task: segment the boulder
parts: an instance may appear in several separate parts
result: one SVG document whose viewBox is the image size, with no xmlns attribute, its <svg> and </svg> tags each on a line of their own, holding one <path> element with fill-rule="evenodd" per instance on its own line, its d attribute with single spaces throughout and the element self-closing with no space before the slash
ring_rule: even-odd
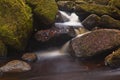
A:
<svg viewBox="0 0 120 80">
<path fill-rule="evenodd" d="M 58 11 L 58 8 L 56 3 L 55 0 L 27 0 L 27 3 L 31 6 L 33 10 L 35 20 L 34 18 L 34 20 L 38 23 L 35 23 L 39 26 L 37 27 L 42 26 L 42 27 L 45 26 L 43 27 L 47 26 L 47 27 L 52 24 L 54 23 L 56 15 Z"/>
<path fill-rule="evenodd" d="M 7 49 L 4 43 L 0 40 L 0 57 L 6 57 L 7 53 Z"/>
<path fill-rule="evenodd" d="M 44 42 L 48 41 L 52 39 L 57 39 L 59 36 L 59 39 L 63 37 L 61 36 L 66 36 L 66 39 L 68 36 L 68 38 L 72 37 L 71 38 L 75 36 L 76 36 L 76 31 L 75 33 L 74 29 L 66 29 L 62 28 L 64 29 L 54 28 L 49 28 L 51 29 L 43 30 L 38 31 L 35 35 L 35 39 L 38 41 Z"/>
<path fill-rule="evenodd" d="M 29 62 L 33 62 L 33 61 L 37 60 L 37 55 L 34 53 L 25 53 L 24 55 L 23 53 L 22 59 Z"/>
<path fill-rule="evenodd" d="M 113 18 L 107 15 L 103 15 L 101 18 L 99 25 L 99 27 L 107 28 L 114 29 L 120 29 L 120 21 Z"/>
<path fill-rule="evenodd" d="M 114 53 L 112 53 L 105 58 L 105 65 L 107 65 L 111 67 L 115 67 L 113 68 L 117 67 L 115 68 L 120 67 L 120 48 L 117 50 L 112 52 Z"/>
<path fill-rule="evenodd" d="M 119 30 L 109 29 L 101 29 L 97 30 L 83 34 L 84 35 L 79 35 L 79 36 L 75 38 L 70 41 L 70 49 L 73 50 L 74 53 L 71 54 L 77 56 L 75 57 L 85 58 L 89 58 L 99 55 L 106 55 L 108 50 L 108 52 L 109 52 L 116 48 L 116 47 L 120 46 L 120 32 Z"/>
<path fill-rule="evenodd" d="M 23 72 L 31 70 L 31 66 L 27 63 L 23 61 L 19 60 L 14 60 L 7 63 L 7 64 L 1 67 L 0 66 L 0 71 L 5 72 Z"/>
<path fill-rule="evenodd" d="M 5 44 L 15 48 L 15 49 L 22 50 L 26 47 L 27 41 L 32 31 L 32 18 L 31 9 L 27 6 L 23 0 L 0 0 L 0 38 Z"/>
<path fill-rule="evenodd" d="M 87 29 L 90 30 L 91 30 L 96 27 L 97 27 L 100 22 L 100 20 L 101 18 L 95 14 L 92 14 L 87 17 L 87 18 L 82 21 L 83 26 Z"/>
</svg>

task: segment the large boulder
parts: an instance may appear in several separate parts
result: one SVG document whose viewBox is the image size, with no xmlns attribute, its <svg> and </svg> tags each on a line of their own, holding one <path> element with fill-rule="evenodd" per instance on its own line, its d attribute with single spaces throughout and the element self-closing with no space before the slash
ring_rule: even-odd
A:
<svg viewBox="0 0 120 80">
<path fill-rule="evenodd" d="M 6 44 L 19 50 L 23 50 L 25 48 L 27 41 L 27 40 L 29 37 L 32 30 L 32 20 L 31 16 L 32 18 L 31 10 L 25 3 L 23 0 L 0 0 L 0 39 Z"/>
<path fill-rule="evenodd" d="M 34 15 L 34 17 L 37 23 L 34 23 L 38 25 L 38 27 L 40 26 L 44 27 L 42 26 L 47 26 L 47 27 L 52 24 L 54 23 L 56 15 L 58 11 L 58 8 L 56 3 L 55 0 L 27 0 L 27 3 L 32 7 Z"/>
<path fill-rule="evenodd" d="M 98 55 L 102 55 L 105 54 L 106 56 L 107 50 L 109 53 L 109 51 L 114 49 L 119 46 L 120 46 L 120 32 L 119 30 L 109 29 L 99 29 L 101 30 L 96 30 L 92 32 L 90 32 L 75 38 L 70 41 L 70 45 L 71 51 L 72 49 L 74 53 L 72 54 L 78 57 L 87 58 L 93 57 Z"/>
</svg>

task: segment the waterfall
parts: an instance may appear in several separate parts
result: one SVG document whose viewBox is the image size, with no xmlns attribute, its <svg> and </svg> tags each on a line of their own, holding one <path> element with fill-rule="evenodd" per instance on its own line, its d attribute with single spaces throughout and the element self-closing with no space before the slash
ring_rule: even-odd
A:
<svg viewBox="0 0 120 80">
<path fill-rule="evenodd" d="M 56 21 L 55 26 L 61 30 L 63 32 L 67 32 L 67 29 L 71 28 L 75 30 L 76 29 L 84 28 L 80 21 L 78 16 L 74 13 L 72 13 L 70 14 L 63 11 L 59 11 L 60 15 L 59 15 L 61 18 L 63 22 L 57 22 Z M 56 49 L 52 49 L 44 51 L 36 52 L 38 59 L 39 60 L 49 58 L 60 56 L 65 55 L 69 55 L 68 50 L 69 52 L 69 45 L 70 41 L 66 42 L 61 48 Z M 80 36 L 82 35 L 77 35 Z"/>
<path fill-rule="evenodd" d="M 83 27 L 83 26 L 80 21 L 78 16 L 74 13 L 71 13 L 70 15 L 63 11 L 59 11 L 61 17 L 64 22 L 59 22 L 55 23 L 55 26 L 59 28 L 79 28 Z"/>
</svg>

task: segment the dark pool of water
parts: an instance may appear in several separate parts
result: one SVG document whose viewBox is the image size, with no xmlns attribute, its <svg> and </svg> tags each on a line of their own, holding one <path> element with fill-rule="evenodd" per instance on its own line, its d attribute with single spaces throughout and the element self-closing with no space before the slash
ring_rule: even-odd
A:
<svg viewBox="0 0 120 80">
<path fill-rule="evenodd" d="M 102 62 L 90 61 L 84 61 L 84 62 L 74 58 L 68 55 L 61 55 L 63 56 L 59 56 L 44 58 L 42 58 L 37 61 L 33 63 L 31 63 L 32 69 L 32 70 L 27 72 L 21 73 L 7 73 L 1 74 L 0 80 L 120 80 L 120 70 L 118 69 L 110 69 L 109 67 L 105 67 L 103 63 Z M 3 63 L 4 65 L 5 61 L 0 61 L 1 65 Z"/>
</svg>

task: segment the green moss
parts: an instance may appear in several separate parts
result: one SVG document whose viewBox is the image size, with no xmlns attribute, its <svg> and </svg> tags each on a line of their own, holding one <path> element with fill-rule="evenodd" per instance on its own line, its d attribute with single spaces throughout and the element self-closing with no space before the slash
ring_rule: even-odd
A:
<svg viewBox="0 0 120 80">
<path fill-rule="evenodd" d="M 76 10 L 80 11 L 79 10 L 81 11 L 82 9 L 82 11 L 94 14 L 101 15 L 99 16 L 104 15 L 106 15 L 104 14 L 109 15 L 116 18 L 120 17 L 120 10 L 117 9 L 117 8 L 110 6 L 101 5 L 95 4 L 84 3 L 76 5 Z"/>
<path fill-rule="evenodd" d="M 110 0 L 109 4 L 110 6 L 114 6 L 120 9 L 120 0 Z"/>
<path fill-rule="evenodd" d="M 31 13 L 31 9 L 23 2 L 25 1 L 19 0 L 0 0 L 0 6 L 1 4 L 0 9 L 0 37 L 4 42 L 4 43 L 13 47 L 20 50 L 23 49 L 24 49 L 26 42 L 32 30 L 32 21 L 31 17 L 32 17 Z"/>
<path fill-rule="evenodd" d="M 40 24 L 41 25 L 45 25 L 45 26 L 50 24 L 54 23 L 54 22 L 56 15 L 56 14 L 58 10 L 57 5 L 55 1 L 56 0 L 27 0 L 27 2 L 33 9 L 34 14 L 36 15 L 39 20 Z"/>
</svg>

